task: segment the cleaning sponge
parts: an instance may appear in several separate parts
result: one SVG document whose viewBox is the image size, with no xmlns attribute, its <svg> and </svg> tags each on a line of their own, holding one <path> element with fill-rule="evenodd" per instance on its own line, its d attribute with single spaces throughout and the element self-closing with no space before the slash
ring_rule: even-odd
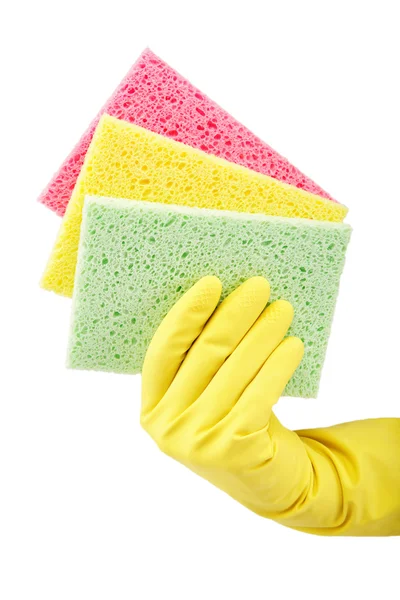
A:
<svg viewBox="0 0 400 600">
<path fill-rule="evenodd" d="M 224 297 L 247 278 L 257 275 L 265 276 L 271 284 L 271 301 L 282 297 L 293 304 L 296 314 L 289 334 L 300 336 L 305 344 L 305 358 L 285 391 L 287 395 L 316 397 L 347 246 L 351 230 L 348 225 L 223 211 L 180 207 L 155 203 L 89 197 L 86 201 L 75 286 L 68 366 L 75 368 L 131 373 L 140 371 L 147 347 L 159 323 L 178 298 L 202 276 L 214 274 L 222 280 Z"/>
<path fill-rule="evenodd" d="M 100 116 L 105 113 L 141 126 L 212 154 L 281 180 L 318 195 L 329 198 L 330 196 L 270 147 L 263 142 L 154 54 L 148 48 L 142 54 L 101 110 L 41 195 L 39 200 L 59 214 L 63 215 L 80 171 L 88 148 Z"/>
<path fill-rule="evenodd" d="M 72 294 L 83 202 L 85 195 L 100 195 L 229 210 L 323 220 L 342 221 L 347 211 L 344 206 L 216 157 L 123 121 L 104 115 L 100 121 L 69 204 L 51 257 L 42 281 L 42 287 L 68 296 Z"/>
</svg>

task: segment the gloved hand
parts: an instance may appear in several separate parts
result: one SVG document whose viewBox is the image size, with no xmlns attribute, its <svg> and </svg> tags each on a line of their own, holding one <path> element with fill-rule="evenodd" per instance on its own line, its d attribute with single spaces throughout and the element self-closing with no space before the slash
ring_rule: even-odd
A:
<svg viewBox="0 0 400 600">
<path fill-rule="evenodd" d="M 318 534 L 369 535 L 400 534 L 400 419 L 385 419 L 346 424 L 331 428 L 298 432 L 288 431 L 271 411 L 303 357 L 303 343 L 297 338 L 284 338 L 293 318 L 293 308 L 288 302 L 280 300 L 265 308 L 269 297 L 269 283 L 261 277 L 249 279 L 218 306 L 222 283 L 215 277 L 205 277 L 183 296 L 164 319 L 150 344 L 143 367 L 141 423 L 163 451 L 212 483 L 255 512 L 291 527 Z"/>
</svg>

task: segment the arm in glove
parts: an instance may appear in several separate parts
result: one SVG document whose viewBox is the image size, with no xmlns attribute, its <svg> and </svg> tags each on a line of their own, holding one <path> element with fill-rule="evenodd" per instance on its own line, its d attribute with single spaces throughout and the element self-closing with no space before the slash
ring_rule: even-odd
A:
<svg viewBox="0 0 400 600">
<path fill-rule="evenodd" d="M 280 299 L 265 308 L 269 297 L 269 284 L 260 276 L 248 280 L 218 306 L 221 290 L 220 280 L 206 276 L 182 297 L 162 322 L 149 347 L 143 368 L 142 424 L 163 451 L 218 487 L 256 513 L 302 531 L 328 535 L 400 535 L 400 419 L 381 419 L 344 424 L 329 428 L 292 432 L 282 425 L 271 411 L 303 357 L 303 344 L 298 338 L 284 338 L 293 318 L 292 305 Z"/>
</svg>

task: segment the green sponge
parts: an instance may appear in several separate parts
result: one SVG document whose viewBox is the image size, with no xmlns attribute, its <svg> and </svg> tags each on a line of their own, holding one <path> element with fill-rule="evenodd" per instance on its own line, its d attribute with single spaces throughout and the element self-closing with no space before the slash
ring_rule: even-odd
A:
<svg viewBox="0 0 400 600">
<path fill-rule="evenodd" d="M 344 224 L 193 208 L 140 201 L 86 197 L 74 292 L 72 321 L 67 366 L 80 369 L 91 369 L 133 374 L 140 372 L 147 347 L 163 317 L 183 293 L 204 275 L 217 275 L 223 283 L 223 298 L 248 277 L 259 275 L 266 277 L 271 284 L 271 301 L 282 297 L 293 304 L 296 314 L 289 334 L 299 336 L 305 342 L 305 358 L 286 389 L 286 396 L 316 397 L 348 242 L 352 228 Z"/>
</svg>

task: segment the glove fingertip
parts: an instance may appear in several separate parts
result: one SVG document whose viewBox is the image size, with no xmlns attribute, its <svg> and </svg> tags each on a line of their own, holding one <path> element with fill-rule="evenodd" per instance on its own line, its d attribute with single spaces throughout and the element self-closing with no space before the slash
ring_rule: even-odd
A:
<svg viewBox="0 0 400 600">
<path fill-rule="evenodd" d="M 190 295 L 190 305 L 192 310 L 196 312 L 200 312 L 211 306 L 215 308 L 220 298 L 222 290 L 222 284 L 218 277 L 214 276 L 206 276 L 201 279 L 189 290 L 188 295 Z"/>
</svg>

